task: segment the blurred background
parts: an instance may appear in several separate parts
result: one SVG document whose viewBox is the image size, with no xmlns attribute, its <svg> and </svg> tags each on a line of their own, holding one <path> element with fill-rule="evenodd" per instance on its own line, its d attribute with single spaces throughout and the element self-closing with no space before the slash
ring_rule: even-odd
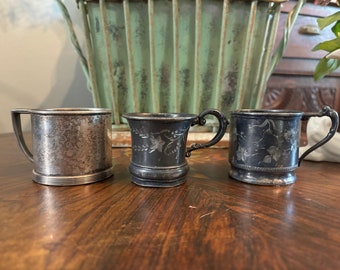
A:
<svg viewBox="0 0 340 270">
<path fill-rule="evenodd" d="M 93 107 L 91 93 L 87 90 L 86 81 L 81 69 L 77 56 L 72 47 L 60 12 L 54 0 L 22 0 L 18 1 L 8 0 L 0 0 L 0 127 L 0 133 L 12 132 L 10 113 L 11 108 L 42 108 L 65 107 Z M 70 0 L 64 2 L 70 5 L 69 11 L 74 21 L 76 31 L 80 26 L 80 22 L 76 16 L 76 5 Z M 23 128 L 27 131 L 30 127 L 28 118 L 23 117 Z"/>
</svg>

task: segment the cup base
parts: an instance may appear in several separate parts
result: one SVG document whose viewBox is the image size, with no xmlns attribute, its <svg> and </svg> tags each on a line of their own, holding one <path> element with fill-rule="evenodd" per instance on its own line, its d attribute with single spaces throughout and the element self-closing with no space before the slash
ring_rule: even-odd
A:
<svg viewBox="0 0 340 270">
<path fill-rule="evenodd" d="M 137 176 L 131 176 L 131 182 L 139 186 L 146 187 L 159 187 L 163 188 L 179 186 L 185 182 L 185 177 L 178 179 L 169 181 L 159 180 L 160 181 L 154 180 L 148 180 L 136 177 Z"/>
<path fill-rule="evenodd" d="M 232 166 L 229 172 L 230 177 L 231 177 L 236 180 L 247 183 L 251 184 L 260 185 L 273 185 L 271 186 L 286 185 L 293 184 L 296 180 L 296 175 L 294 171 L 286 172 L 265 172 L 251 171 L 238 168 L 236 168 Z"/>
<path fill-rule="evenodd" d="M 112 176 L 113 174 L 113 168 L 111 167 L 107 169 L 96 173 L 83 175 L 69 176 L 63 176 L 45 175 L 38 173 L 37 172 L 33 170 L 33 181 L 39 184 L 54 186 L 71 186 L 88 184 L 96 182 L 101 181 Z"/>
<path fill-rule="evenodd" d="M 186 176 L 189 170 L 189 167 L 187 163 L 178 166 L 168 167 L 148 167 L 139 165 L 131 162 L 129 169 L 131 177 L 131 182 L 137 185 L 145 187 L 174 187 L 182 184 L 186 181 Z"/>
</svg>

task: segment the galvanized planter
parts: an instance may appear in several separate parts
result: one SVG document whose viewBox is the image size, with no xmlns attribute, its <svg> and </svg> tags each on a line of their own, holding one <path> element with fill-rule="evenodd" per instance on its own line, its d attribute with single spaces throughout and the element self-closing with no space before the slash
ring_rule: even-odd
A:
<svg viewBox="0 0 340 270">
<path fill-rule="evenodd" d="M 268 78 L 284 51 L 291 28 L 305 0 L 299 0 L 289 16 L 281 43 L 276 52 L 272 54 L 280 12 L 280 1 L 258 1 L 168 0 L 128 1 L 76 0 L 84 23 L 85 49 L 80 46 L 67 9 L 61 0 L 57 0 L 66 21 L 73 45 L 79 55 L 96 106 L 111 108 L 113 113 L 113 124 L 120 126 L 124 121 L 121 115 L 128 112 L 178 112 L 197 113 L 204 109 L 213 107 L 227 114 L 231 110 L 238 108 L 257 108 L 261 106 Z"/>
</svg>

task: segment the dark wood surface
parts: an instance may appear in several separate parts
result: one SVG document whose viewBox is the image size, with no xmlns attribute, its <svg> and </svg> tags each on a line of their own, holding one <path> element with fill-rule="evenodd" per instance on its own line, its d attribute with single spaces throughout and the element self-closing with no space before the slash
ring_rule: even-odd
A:
<svg viewBox="0 0 340 270">
<path fill-rule="evenodd" d="M 184 185 L 166 189 L 142 188 L 130 183 L 128 169 L 130 148 L 113 148 L 115 177 L 94 184 L 71 187 L 55 187 L 39 185 L 31 181 L 32 165 L 19 150 L 13 135 L 0 135 L 0 269 L 279 269 L 340 269 L 340 164 L 323 162 L 317 163 L 305 161 L 297 171 L 298 180 L 294 185 L 265 187 L 246 184 L 230 179 L 228 175 L 227 149 L 208 149 L 194 152 L 188 160 L 191 170 Z"/>
</svg>

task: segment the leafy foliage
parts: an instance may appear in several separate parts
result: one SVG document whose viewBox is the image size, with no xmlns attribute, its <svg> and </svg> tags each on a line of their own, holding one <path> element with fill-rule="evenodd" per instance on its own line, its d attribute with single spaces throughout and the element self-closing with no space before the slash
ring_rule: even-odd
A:
<svg viewBox="0 0 340 270">
<path fill-rule="evenodd" d="M 319 62 L 316 67 L 314 73 L 314 80 L 316 80 L 316 81 L 321 79 L 332 72 L 336 70 L 340 65 L 340 60 L 336 59 L 329 58 L 323 57 Z"/>
<path fill-rule="evenodd" d="M 327 53 L 318 63 L 314 72 L 314 80 L 320 80 L 334 71 L 339 68 L 340 64 L 340 54 L 335 53 L 333 52 L 340 51 L 340 11 L 324 18 L 320 18 L 316 21 L 318 21 L 318 25 L 321 30 L 330 25 L 334 24 L 332 27 L 332 31 L 336 38 L 329 40 L 325 41 L 318 44 L 313 48 L 313 51 L 319 50 L 323 50 L 327 52 Z"/>
</svg>

